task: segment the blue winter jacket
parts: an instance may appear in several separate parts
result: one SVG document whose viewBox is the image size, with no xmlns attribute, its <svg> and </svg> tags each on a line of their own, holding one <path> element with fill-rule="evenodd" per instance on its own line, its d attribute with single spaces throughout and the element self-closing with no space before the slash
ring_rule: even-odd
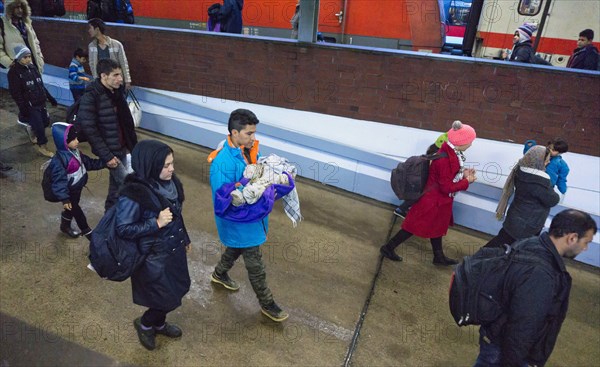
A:
<svg viewBox="0 0 600 367">
<path fill-rule="evenodd" d="M 219 217 L 215 215 L 215 220 L 220 239 L 225 246 L 235 248 L 247 248 L 261 245 L 266 241 L 268 229 L 268 216 L 257 222 L 249 223 L 234 222 Z M 216 191 L 224 185 L 238 182 L 242 179 L 244 170 L 247 164 L 242 154 L 241 148 L 236 148 L 226 141 L 223 147 L 212 161 L 210 171 L 210 181 L 214 204 Z M 257 140 L 254 144 L 258 144 Z"/>
<path fill-rule="evenodd" d="M 52 124 L 52 131 L 53 137 L 57 151 L 52 159 L 48 168 L 52 173 L 52 191 L 61 202 L 66 203 L 70 202 L 70 192 L 81 191 L 86 184 L 88 179 L 87 171 L 100 170 L 106 167 L 101 159 L 93 159 L 83 154 L 77 149 L 69 149 L 66 141 L 68 133 L 72 125 L 60 122 Z"/>
<path fill-rule="evenodd" d="M 559 191 L 563 194 L 565 194 L 567 190 L 567 176 L 570 170 L 567 164 L 560 155 L 551 158 L 550 163 L 546 167 L 546 172 L 550 177 L 552 188 L 556 185 Z"/>
</svg>

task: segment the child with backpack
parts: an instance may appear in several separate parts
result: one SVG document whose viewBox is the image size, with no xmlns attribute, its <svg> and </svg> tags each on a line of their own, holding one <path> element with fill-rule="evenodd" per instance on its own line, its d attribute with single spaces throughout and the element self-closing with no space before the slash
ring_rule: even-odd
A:
<svg viewBox="0 0 600 367">
<path fill-rule="evenodd" d="M 437 153 L 441 146 L 447 139 L 447 133 L 445 132 L 437 138 L 435 143 L 431 144 L 426 151 L 425 155 L 429 156 Z M 406 200 L 398 207 L 394 211 L 394 215 L 395 215 L 404 219 L 412 205 L 418 201 L 418 200 Z"/>
<path fill-rule="evenodd" d="M 52 133 L 57 150 L 57 154 L 53 157 L 47 169 L 52 171 L 51 189 L 56 198 L 63 203 L 63 210 L 61 217 L 60 231 L 73 238 L 83 235 L 90 240 L 92 230 L 89 226 L 85 215 L 79 205 L 82 191 L 88 180 L 87 171 L 100 170 L 106 167 L 101 159 L 93 159 L 81 153 L 78 149 L 79 142 L 77 138 L 78 126 L 59 122 L 52 124 Z M 74 217 L 81 232 L 76 231 L 71 228 L 71 222 Z"/>
<path fill-rule="evenodd" d="M 443 143 L 439 151 L 441 157 L 431 162 L 428 178 L 422 195 L 408 213 L 400 231 L 384 245 L 380 249 L 382 256 L 393 261 L 402 261 L 401 257 L 394 252 L 395 248 L 415 234 L 421 237 L 430 239 L 434 256 L 433 265 L 455 265 L 458 261 L 445 257 L 442 247 L 442 238 L 453 223 L 452 209 L 454 196 L 460 191 L 467 190 L 470 184 L 476 180 L 475 169 L 464 168 L 465 157 L 463 152 L 469 148 L 476 137 L 476 132 L 472 127 L 459 121 L 455 121 L 448 133 L 448 141 Z"/>
<path fill-rule="evenodd" d="M 69 66 L 69 82 L 70 90 L 72 94 L 74 102 L 78 100 L 84 92 L 87 84 L 92 78 L 90 75 L 86 74 L 83 64 L 87 62 L 87 58 L 88 56 L 87 52 L 80 48 L 77 48 L 74 53 L 74 55 Z"/>
</svg>

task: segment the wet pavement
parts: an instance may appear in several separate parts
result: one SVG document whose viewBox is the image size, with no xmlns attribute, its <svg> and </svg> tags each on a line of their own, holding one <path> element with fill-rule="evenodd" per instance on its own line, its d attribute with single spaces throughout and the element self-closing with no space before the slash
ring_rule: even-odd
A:
<svg viewBox="0 0 600 367">
<path fill-rule="evenodd" d="M 194 247 L 188 259 L 193 286 L 180 307 L 169 315 L 167 320 L 181 326 L 185 335 L 177 341 L 158 336 L 156 350 L 149 352 L 140 345 L 131 322 L 145 310 L 132 303 L 129 282 L 107 282 L 86 268 L 88 240 L 67 238 L 58 231 L 61 205 L 42 200 L 40 165 L 46 161 L 30 143 L 24 129 L 16 124 L 15 107 L 6 90 L 0 90 L 0 160 L 15 167 L 0 178 L 0 366 L 113 366 L 136 365 L 161 366 L 230 366 L 253 365 L 278 366 L 338 366 L 347 363 L 357 366 L 467 366 L 473 363 L 478 353 L 477 328 L 457 328 L 448 312 L 447 293 L 451 268 L 434 267 L 428 240 L 413 237 L 399 250 L 403 263 L 383 262 L 379 270 L 379 246 L 384 243 L 393 222 L 392 206 L 300 178 L 297 183 L 304 220 L 295 229 L 278 203 L 270 217 L 269 240 L 263 247 L 268 282 L 279 305 L 292 315 L 280 325 L 262 316 L 241 259 L 229 274 L 242 285 L 239 291 L 233 293 L 212 285 L 208 279 L 224 248 L 219 243 L 213 217 L 206 159 L 209 149 L 139 130 L 140 139 L 161 139 L 175 150 L 175 169 L 185 188 L 184 218 Z M 594 366 L 600 359 L 600 270 L 568 261 L 573 283 L 569 313 L 548 366 Z M 100 220 L 108 185 L 107 171 L 91 172 L 87 190 L 83 192 L 81 205 L 92 225 Z M 460 257 L 476 251 L 490 236 L 457 227 L 444 240 L 447 256 Z M 50 109 L 52 122 L 64 119 L 64 107 Z M 367 300 L 362 326 L 354 339 L 356 328 Z M 82 152 L 91 154 L 88 144 L 81 144 Z M 400 219 L 391 230 L 399 230 Z"/>
</svg>

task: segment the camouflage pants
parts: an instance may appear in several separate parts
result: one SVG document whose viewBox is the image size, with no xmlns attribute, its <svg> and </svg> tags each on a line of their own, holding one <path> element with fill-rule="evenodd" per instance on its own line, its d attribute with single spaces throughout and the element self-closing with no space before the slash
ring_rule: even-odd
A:
<svg viewBox="0 0 600 367">
<path fill-rule="evenodd" d="M 256 294 L 261 306 L 265 307 L 273 303 L 273 297 L 271 291 L 267 286 L 265 268 L 262 258 L 260 247 L 256 246 L 257 247 L 243 248 L 235 248 L 227 247 L 214 271 L 220 275 L 227 273 L 233 266 L 240 255 L 243 256 L 244 261 L 248 274 L 249 279 L 253 289 Z"/>
</svg>

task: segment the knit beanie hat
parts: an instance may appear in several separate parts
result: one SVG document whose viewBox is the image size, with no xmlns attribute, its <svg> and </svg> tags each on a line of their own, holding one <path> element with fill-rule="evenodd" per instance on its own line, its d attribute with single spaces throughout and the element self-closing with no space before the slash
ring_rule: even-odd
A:
<svg viewBox="0 0 600 367">
<path fill-rule="evenodd" d="M 526 41 L 531 40 L 532 35 L 537 31 L 537 25 L 533 23 L 524 23 L 524 24 L 517 28 L 516 30 L 520 35 L 519 39 L 519 43 L 525 42 Z"/>
<path fill-rule="evenodd" d="M 447 132 L 448 140 L 452 145 L 456 146 L 460 146 L 472 143 L 476 137 L 476 132 L 470 125 L 464 124 L 460 121 L 456 119 L 453 124 L 451 129 Z"/>
<path fill-rule="evenodd" d="M 74 139 L 78 137 L 79 129 L 77 125 L 70 125 L 68 128 L 67 137 L 66 142 L 67 140 L 67 144 L 74 140 Z"/>
<path fill-rule="evenodd" d="M 20 44 L 14 47 L 15 60 L 19 61 L 21 58 L 27 55 L 31 55 L 31 52 L 29 48 L 22 44 Z"/>
</svg>

